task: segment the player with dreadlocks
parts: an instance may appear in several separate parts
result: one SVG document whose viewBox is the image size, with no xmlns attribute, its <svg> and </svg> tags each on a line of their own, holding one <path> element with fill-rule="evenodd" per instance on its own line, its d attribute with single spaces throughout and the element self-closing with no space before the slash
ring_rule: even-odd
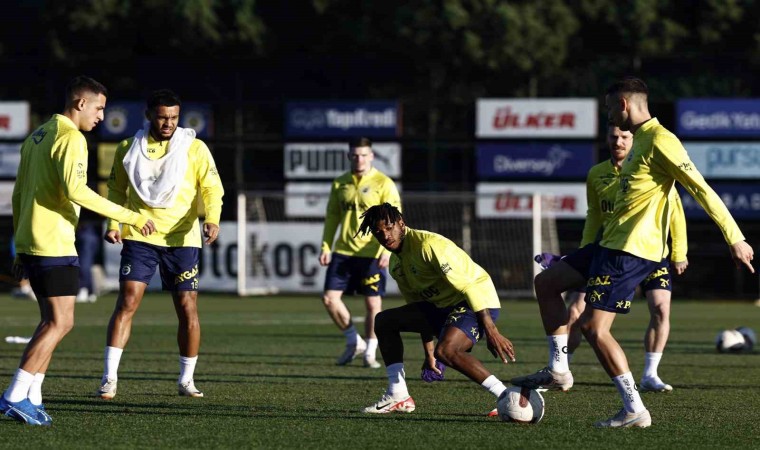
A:
<svg viewBox="0 0 760 450">
<path fill-rule="evenodd" d="M 403 306 L 383 311 L 376 316 L 375 328 L 388 378 L 388 389 L 376 403 L 362 410 L 367 413 L 413 412 L 416 404 L 409 394 L 405 379 L 401 331 L 421 334 L 426 356 L 423 369 L 441 374 L 437 361 L 455 369 L 482 386 L 498 398 L 506 389 L 503 383 L 490 373 L 481 362 L 469 353 L 480 338 L 485 336 L 490 352 L 505 363 L 516 360 L 512 343 L 499 332 L 494 322 L 499 317 L 500 303 L 491 277 L 453 242 L 443 236 L 427 231 L 408 228 L 399 210 L 389 203 L 371 206 L 363 215 L 359 233 L 372 233 L 382 246 L 391 252 L 390 271 L 407 303 Z M 438 338 L 437 345 L 433 345 L 433 336 Z"/>
</svg>

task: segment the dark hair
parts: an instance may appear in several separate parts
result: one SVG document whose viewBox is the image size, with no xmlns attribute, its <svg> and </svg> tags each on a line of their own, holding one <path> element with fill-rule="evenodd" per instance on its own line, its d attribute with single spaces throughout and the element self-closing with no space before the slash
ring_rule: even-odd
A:
<svg viewBox="0 0 760 450">
<path fill-rule="evenodd" d="M 349 144 L 349 148 L 352 149 L 359 147 L 372 147 L 372 142 L 369 138 L 365 137 L 361 137 L 353 139 L 352 139 Z"/>
<path fill-rule="evenodd" d="M 612 84 L 607 90 L 606 95 L 618 94 L 642 94 L 646 97 L 649 93 L 648 88 L 645 82 L 638 78 L 629 76 L 621 79 Z"/>
<path fill-rule="evenodd" d="M 146 106 L 149 111 L 159 106 L 165 106 L 169 107 L 174 106 L 181 106 L 181 101 L 178 95 L 172 91 L 168 89 L 160 89 L 151 93 L 147 100 Z"/>
<path fill-rule="evenodd" d="M 365 235 L 370 232 L 378 221 L 383 220 L 389 223 L 395 223 L 404 218 L 399 209 L 387 202 L 385 203 L 373 206 L 368 209 L 360 216 L 363 220 L 359 227 L 355 237 L 360 234 Z"/>
<path fill-rule="evenodd" d="M 79 75 L 70 80 L 66 87 L 65 98 L 67 104 L 82 97 L 87 92 L 95 94 L 101 94 L 107 97 L 108 93 L 107 88 L 102 84 L 90 77 Z"/>
</svg>

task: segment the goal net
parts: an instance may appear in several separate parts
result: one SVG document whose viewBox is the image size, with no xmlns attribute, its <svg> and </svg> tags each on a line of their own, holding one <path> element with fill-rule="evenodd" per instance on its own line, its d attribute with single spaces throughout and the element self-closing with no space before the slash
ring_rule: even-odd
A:
<svg viewBox="0 0 760 450">
<path fill-rule="evenodd" d="M 258 192 L 250 191 L 239 194 L 237 232 L 237 289 L 240 296 L 281 292 L 321 293 L 326 269 L 318 264 L 324 215 L 328 195 L 329 183 L 292 183 L 287 186 L 284 192 Z M 533 262 L 533 255 L 544 251 L 559 253 L 556 221 L 549 211 L 541 214 L 541 195 L 535 195 L 527 201 L 531 209 L 526 217 L 494 218 L 484 217 L 478 212 L 479 202 L 495 200 L 487 193 L 425 193 L 403 192 L 402 197 L 403 214 L 408 225 L 413 228 L 429 230 L 449 238 L 462 248 L 490 274 L 499 293 L 505 297 L 533 297 L 533 278 L 539 266 Z M 398 292 L 394 281 L 389 280 L 387 291 L 391 294 Z"/>
</svg>

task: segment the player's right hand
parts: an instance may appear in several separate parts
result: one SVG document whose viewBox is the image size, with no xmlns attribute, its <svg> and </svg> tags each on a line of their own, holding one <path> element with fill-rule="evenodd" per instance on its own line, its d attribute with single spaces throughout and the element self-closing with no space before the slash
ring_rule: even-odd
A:
<svg viewBox="0 0 760 450">
<path fill-rule="evenodd" d="M 510 340 L 503 336 L 496 330 L 490 332 L 486 331 L 487 347 L 493 356 L 500 359 L 503 363 L 507 364 L 509 362 L 515 362 L 515 353 L 513 345 Z"/>
<path fill-rule="evenodd" d="M 329 265 L 330 261 L 330 256 L 331 256 L 330 252 L 324 252 L 324 251 L 320 254 L 319 258 L 319 262 L 321 266 L 325 266 Z"/>
<path fill-rule="evenodd" d="M 109 230 L 105 233 L 104 238 L 104 240 L 108 242 L 113 244 L 116 243 L 122 243 L 122 241 L 119 230 Z"/>
<path fill-rule="evenodd" d="M 751 273 L 756 273 L 751 263 L 752 259 L 753 261 L 754 253 L 752 247 L 745 241 L 740 241 L 736 243 L 731 245 L 730 244 L 730 249 L 732 257 L 735 263 L 737 268 L 741 268 L 742 265 L 745 265 Z"/>
<path fill-rule="evenodd" d="M 156 230 L 155 224 L 154 224 L 152 220 L 149 219 L 146 224 L 142 227 L 140 231 L 143 236 L 147 236 L 155 232 Z"/>
</svg>

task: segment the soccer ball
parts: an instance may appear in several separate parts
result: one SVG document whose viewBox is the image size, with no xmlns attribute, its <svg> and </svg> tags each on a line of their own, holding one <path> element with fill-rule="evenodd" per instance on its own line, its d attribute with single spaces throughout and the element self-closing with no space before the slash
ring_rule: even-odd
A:
<svg viewBox="0 0 760 450">
<path fill-rule="evenodd" d="M 731 352 L 740 352 L 746 349 L 746 344 L 745 337 L 738 330 L 722 330 L 717 336 L 715 342 L 717 351 L 722 353 Z"/>
<path fill-rule="evenodd" d="M 540 422 L 544 415 L 544 400 L 540 393 L 534 390 L 524 387 L 510 387 L 503 392 L 497 401 L 497 409 L 500 419 L 507 422 L 514 422 L 526 424 L 534 424 Z"/>
<path fill-rule="evenodd" d="M 743 336 L 745 340 L 745 351 L 751 351 L 757 342 L 757 338 L 755 333 L 752 329 L 748 327 L 743 326 L 736 328 L 736 331 L 740 332 Z"/>
</svg>

